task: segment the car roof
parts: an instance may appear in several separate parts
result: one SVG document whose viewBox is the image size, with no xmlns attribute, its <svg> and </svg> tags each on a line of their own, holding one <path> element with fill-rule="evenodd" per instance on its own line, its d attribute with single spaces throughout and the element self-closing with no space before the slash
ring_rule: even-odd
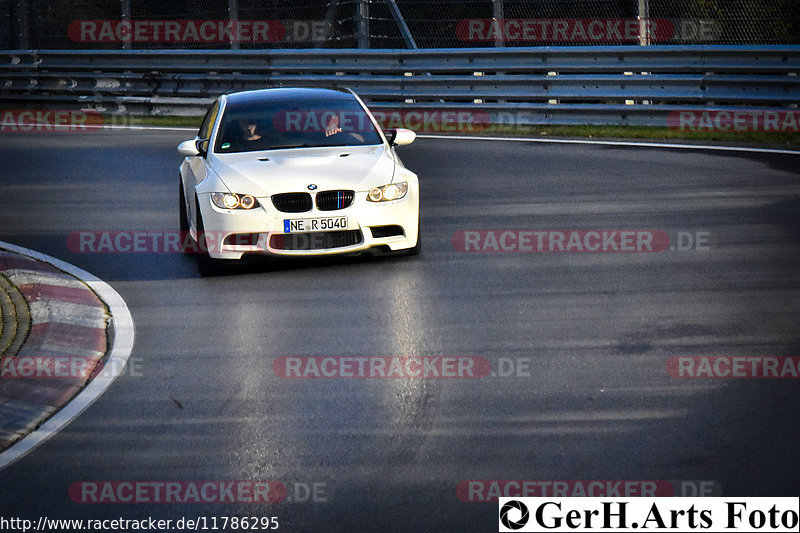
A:
<svg viewBox="0 0 800 533">
<path fill-rule="evenodd" d="M 355 97 L 349 90 L 341 88 L 271 88 L 265 89 L 237 92 L 226 95 L 226 105 L 236 107 L 241 105 L 245 106 L 250 104 L 266 102 L 289 102 L 307 99 L 314 100 L 320 99 L 333 100 L 351 100 Z"/>
</svg>

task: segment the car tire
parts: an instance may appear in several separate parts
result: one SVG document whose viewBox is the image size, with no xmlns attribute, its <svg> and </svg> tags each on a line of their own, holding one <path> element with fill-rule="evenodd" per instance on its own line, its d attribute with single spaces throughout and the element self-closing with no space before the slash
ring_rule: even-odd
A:
<svg viewBox="0 0 800 533">
<path fill-rule="evenodd" d="M 185 199 L 185 195 L 182 181 L 179 177 L 179 229 L 181 233 L 180 239 L 182 242 L 186 234 L 189 230 L 189 224 L 187 212 L 187 204 Z"/>
<path fill-rule="evenodd" d="M 404 256 L 415 256 L 420 255 L 422 242 L 421 241 L 421 226 L 419 222 L 419 217 L 418 219 L 418 230 L 417 241 L 414 247 L 401 251 L 400 254 Z"/>
<path fill-rule="evenodd" d="M 196 225 L 197 231 L 197 238 L 196 242 L 198 249 L 197 257 L 198 259 L 198 270 L 202 276 L 212 276 L 222 274 L 222 265 L 223 261 L 211 258 L 207 251 L 207 242 L 204 235 L 204 227 L 198 199 L 196 195 L 195 197 L 197 221 Z"/>
</svg>

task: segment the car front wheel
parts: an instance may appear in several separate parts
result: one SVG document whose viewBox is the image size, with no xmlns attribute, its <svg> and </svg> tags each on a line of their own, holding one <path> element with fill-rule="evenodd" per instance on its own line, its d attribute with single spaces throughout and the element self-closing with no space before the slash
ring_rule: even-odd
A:
<svg viewBox="0 0 800 533">
<path fill-rule="evenodd" d="M 197 217 L 196 221 L 197 237 L 196 241 L 198 249 L 198 270 L 202 276 L 208 276 L 219 275 L 222 271 L 221 266 L 224 261 L 211 258 L 208 252 L 208 242 L 205 237 L 204 225 L 198 199 L 195 195 L 196 211 Z"/>
<path fill-rule="evenodd" d="M 414 247 L 405 250 L 399 251 L 400 255 L 407 256 L 418 256 L 421 252 L 421 227 L 420 222 L 418 217 L 418 230 L 417 241 Z"/>
<path fill-rule="evenodd" d="M 179 229 L 181 233 L 181 239 L 183 239 L 185 235 L 189 230 L 189 225 L 187 213 L 187 204 L 185 199 L 185 195 L 182 181 L 179 176 Z"/>
</svg>

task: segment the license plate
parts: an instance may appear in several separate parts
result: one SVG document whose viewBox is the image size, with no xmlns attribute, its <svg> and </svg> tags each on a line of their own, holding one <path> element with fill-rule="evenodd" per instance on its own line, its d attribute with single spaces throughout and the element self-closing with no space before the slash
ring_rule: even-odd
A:
<svg viewBox="0 0 800 533">
<path fill-rule="evenodd" d="M 319 231 L 340 230 L 346 230 L 348 226 L 347 217 L 341 217 L 316 218 L 300 219 L 284 219 L 284 233 L 295 233 Z"/>
</svg>

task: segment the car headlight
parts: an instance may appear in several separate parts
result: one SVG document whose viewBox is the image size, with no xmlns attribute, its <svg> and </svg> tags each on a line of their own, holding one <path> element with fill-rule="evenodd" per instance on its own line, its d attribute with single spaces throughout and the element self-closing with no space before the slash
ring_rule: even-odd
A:
<svg viewBox="0 0 800 533">
<path fill-rule="evenodd" d="M 374 188 L 370 190 L 367 197 L 368 201 L 377 202 L 397 200 L 403 198 L 406 194 L 408 190 L 408 182 L 400 182 L 402 183 L 390 184 Z"/>
<path fill-rule="evenodd" d="M 221 209 L 227 209 L 231 210 L 236 209 L 242 209 L 247 210 L 255 208 L 259 205 L 258 201 L 251 195 L 243 195 L 231 193 L 226 193 L 216 192 L 211 194 L 211 199 L 215 206 Z"/>
</svg>

